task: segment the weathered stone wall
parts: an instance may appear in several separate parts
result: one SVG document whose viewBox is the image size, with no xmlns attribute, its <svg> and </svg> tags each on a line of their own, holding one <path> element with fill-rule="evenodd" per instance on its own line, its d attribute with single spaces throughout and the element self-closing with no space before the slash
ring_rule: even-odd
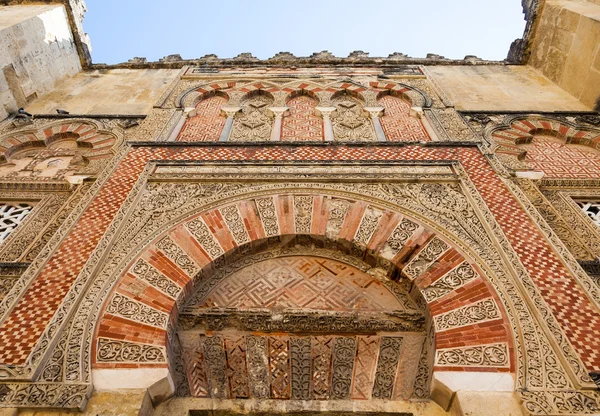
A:
<svg viewBox="0 0 600 416">
<path fill-rule="evenodd" d="M 29 112 L 36 114 L 45 114 L 54 113 L 57 108 L 65 109 L 73 114 L 147 114 L 158 99 L 175 78 L 179 70 L 167 69 L 149 69 L 141 70 L 113 69 L 111 70 L 98 70 L 81 72 L 75 76 L 59 83 L 53 91 L 44 97 L 37 100 L 29 106 Z"/>
<path fill-rule="evenodd" d="M 52 91 L 58 81 L 66 77 L 73 76 L 81 70 L 80 62 L 67 19 L 64 7 L 57 5 L 0 6 L 0 120 L 5 118 L 20 107 L 26 107 L 31 101 Z"/>
<path fill-rule="evenodd" d="M 586 106 L 557 86 L 551 81 L 528 66 L 485 65 L 487 66 L 428 66 L 427 70 L 452 102 L 458 110 L 466 110 L 477 111 L 481 110 L 524 111 L 571 111 L 590 110 Z"/>
<path fill-rule="evenodd" d="M 586 105 L 592 108 L 600 108 L 600 4 L 597 0 L 593 2 L 582 0 L 550 0 L 545 2 L 538 18 L 537 28 L 533 37 L 531 47 L 531 55 L 527 64 L 538 70 L 552 81 Z"/>
</svg>

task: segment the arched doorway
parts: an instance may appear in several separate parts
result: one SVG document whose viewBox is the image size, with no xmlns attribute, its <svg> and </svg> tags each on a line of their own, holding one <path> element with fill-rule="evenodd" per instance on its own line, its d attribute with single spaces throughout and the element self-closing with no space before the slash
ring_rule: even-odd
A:
<svg viewBox="0 0 600 416">
<path fill-rule="evenodd" d="M 204 400 L 237 398 L 249 399 L 278 397 L 278 401 L 304 397 L 317 404 L 343 397 L 357 403 L 361 395 L 371 403 L 384 402 L 378 399 L 429 401 L 432 371 L 492 371 L 506 374 L 514 370 L 510 330 L 499 299 L 476 262 L 462 254 L 464 247 L 410 212 L 397 210 L 395 204 L 384 204 L 365 195 L 324 190 L 318 186 L 306 185 L 301 189 L 285 191 L 269 185 L 253 195 L 246 190 L 243 198 L 224 200 L 222 188 L 170 184 L 157 189 L 140 207 L 160 202 L 161 212 L 171 207 L 165 193 L 197 188 L 218 198 L 218 202 L 195 212 L 183 211 L 180 218 L 141 246 L 141 251 L 127 266 L 102 312 L 96 337 L 97 353 L 94 365 L 96 373 L 114 365 L 114 355 L 103 354 L 115 347 L 157 353 L 152 363 L 140 356 L 135 366 L 167 368 L 177 388 L 176 395 Z M 386 311 L 360 311 L 349 301 L 337 317 L 351 316 L 350 325 L 318 331 L 301 324 L 311 315 L 318 321 L 333 312 L 325 308 L 300 309 L 300 314 L 266 303 L 226 303 L 232 300 L 219 284 L 239 272 L 238 289 L 243 293 L 245 278 L 264 267 L 267 260 L 292 257 L 333 261 L 376 284 L 380 283 L 399 300 Z M 331 356 L 327 362 L 327 385 L 321 399 L 315 394 L 314 349 L 320 342 L 320 337 L 329 337 Z M 352 363 L 345 366 L 346 388 L 332 393 L 336 345 L 338 339 L 350 339 Z M 355 370 L 361 366 L 360 344 L 368 336 L 374 341 L 365 384 L 362 389 L 353 387 Z M 257 362 L 266 381 L 253 391 L 248 352 L 257 342 L 261 342 L 263 354 Z M 300 351 L 305 351 L 308 373 L 294 394 L 293 365 Z M 452 185 L 444 188 L 436 184 L 407 186 L 410 198 L 419 193 L 446 192 L 459 199 Z M 149 324 L 137 311 L 148 311 L 145 307 L 155 308 L 157 321 Z M 241 388 L 237 384 L 239 378 L 228 362 L 228 354 L 243 373 Z M 381 314 L 370 321 L 373 326 L 354 324 L 370 313 Z M 391 357 L 391 365 L 379 364 L 382 357 Z M 275 326 L 290 321 L 300 322 L 295 326 Z M 273 393 L 273 379 L 282 387 Z M 403 356 L 403 349 L 409 346 L 412 353 Z M 387 389 L 378 389 L 377 377 Z M 231 374 L 236 375 L 232 395 Z M 288 359 L 279 360 L 278 350 Z M 218 364 L 205 362 L 207 356 Z M 141 215 L 136 221 L 145 224 Z M 186 195 L 198 195 L 197 190 Z"/>
<path fill-rule="evenodd" d="M 182 307 L 177 334 L 182 350 L 185 373 L 191 397 L 315 400 L 334 400 L 405 399 L 414 398 L 415 380 L 422 354 L 426 354 L 427 325 L 424 313 L 401 285 L 389 279 L 382 268 L 374 268 L 359 260 L 340 255 L 339 251 L 296 247 L 291 249 L 266 251 L 245 257 L 205 279 Z"/>
</svg>

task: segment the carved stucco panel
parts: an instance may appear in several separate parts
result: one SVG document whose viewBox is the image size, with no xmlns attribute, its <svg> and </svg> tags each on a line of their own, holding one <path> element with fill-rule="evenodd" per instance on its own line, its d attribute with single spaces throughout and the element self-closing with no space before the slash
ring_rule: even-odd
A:
<svg viewBox="0 0 600 416">
<path fill-rule="evenodd" d="M 522 325 L 521 326 L 525 331 L 529 331 L 532 327 L 527 325 L 528 318 L 526 313 L 520 315 L 518 319 L 521 320 Z M 553 355 L 551 348 L 546 350 L 547 347 L 543 347 L 543 356 L 548 357 L 545 359 L 543 359 L 539 362 L 545 362 L 545 365 L 552 365 L 548 363 L 548 358 L 551 358 Z M 536 331 L 532 331 L 531 333 L 536 335 L 533 335 L 536 340 L 535 342 L 540 342 L 541 338 L 543 338 L 543 335 Z M 518 301 L 519 297 L 520 297 L 517 293 L 513 293 L 514 296 L 511 295 L 511 300 L 514 302 Z M 556 371 L 560 374 L 561 370 L 559 369 L 560 365 L 555 363 Z M 505 295 L 503 291 L 499 291 L 501 292 L 500 296 L 502 299 Z M 508 287 L 507 293 L 511 293 L 512 288 Z M 554 385 L 558 385 L 556 379 L 552 382 Z M 449 224 L 447 221 L 445 223 L 449 225 L 453 222 L 451 220 Z M 521 308 L 517 304 L 516 309 Z M 501 282 L 504 284 L 509 283 L 505 281 L 506 282 Z M 484 269 L 484 273 L 488 272 Z M 526 342 L 531 343 L 531 340 Z M 503 248 L 506 250 L 506 247 Z M 541 344 L 543 345 L 543 341 Z M 529 355 L 529 348 L 528 353 Z M 543 382 L 546 383 L 547 381 Z M 506 290 L 506 285 L 505 288 Z M 510 318 L 513 319 L 515 318 Z"/>
</svg>

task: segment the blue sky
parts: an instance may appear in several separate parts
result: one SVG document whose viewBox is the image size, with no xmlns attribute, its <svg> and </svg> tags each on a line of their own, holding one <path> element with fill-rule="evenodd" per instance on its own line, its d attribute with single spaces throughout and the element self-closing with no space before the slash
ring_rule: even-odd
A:
<svg viewBox="0 0 600 416">
<path fill-rule="evenodd" d="M 91 37 L 93 62 L 109 64 L 123 62 L 135 56 L 145 57 L 152 61 L 170 54 L 181 54 L 184 59 L 193 59 L 212 53 L 224 58 L 235 56 L 242 52 L 250 52 L 262 59 L 268 58 L 281 51 L 291 52 L 297 56 L 307 56 L 317 51 L 328 50 L 337 56 L 346 56 L 353 50 L 364 50 L 372 56 L 386 56 L 393 52 L 400 52 L 416 57 L 423 57 L 429 52 L 460 59 L 469 54 L 486 59 L 504 60 L 512 40 L 522 36 L 525 24 L 519 0 L 248 0 L 86 0 L 88 10 L 84 22 L 84 29 Z"/>
</svg>

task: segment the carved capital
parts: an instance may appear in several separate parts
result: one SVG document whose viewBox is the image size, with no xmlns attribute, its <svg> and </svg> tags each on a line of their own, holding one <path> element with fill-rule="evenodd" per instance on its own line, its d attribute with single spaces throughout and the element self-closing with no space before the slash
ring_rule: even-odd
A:
<svg viewBox="0 0 600 416">
<path fill-rule="evenodd" d="M 193 117 L 197 114 L 196 109 L 195 107 L 186 107 L 183 112 L 183 114 L 185 118 L 189 118 Z"/>
<path fill-rule="evenodd" d="M 336 107 L 316 107 L 315 109 L 318 115 L 322 116 L 325 119 L 329 119 L 331 115 L 335 110 L 336 112 Z"/>
<path fill-rule="evenodd" d="M 526 170 L 528 171 L 515 171 L 515 176 L 518 178 L 522 178 L 534 180 L 538 180 L 542 179 L 545 175 L 545 173 L 543 172 L 531 170 Z"/>
<path fill-rule="evenodd" d="M 269 112 L 277 119 L 281 119 L 285 112 L 289 110 L 289 108 L 287 107 L 268 107 Z"/>
<path fill-rule="evenodd" d="M 222 107 L 221 110 L 224 115 L 228 118 L 234 118 L 236 114 L 240 111 L 241 111 L 241 107 Z"/>
<path fill-rule="evenodd" d="M 370 115 L 371 119 L 373 119 L 378 118 L 382 116 L 384 112 L 384 107 L 364 107 L 364 110 Z"/>
<path fill-rule="evenodd" d="M 420 119 L 422 119 L 424 114 L 422 107 L 411 107 L 410 112 L 410 116 Z"/>
</svg>

